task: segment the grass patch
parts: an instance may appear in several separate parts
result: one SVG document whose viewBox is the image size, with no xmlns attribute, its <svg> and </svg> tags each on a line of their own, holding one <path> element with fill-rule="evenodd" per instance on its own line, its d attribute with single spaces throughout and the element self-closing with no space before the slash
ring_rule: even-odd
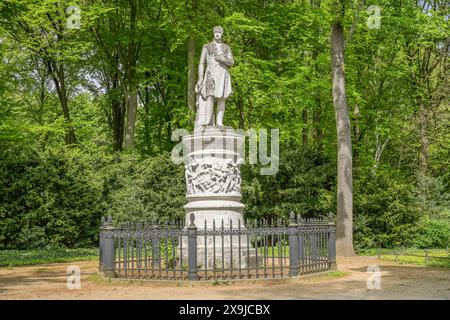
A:
<svg viewBox="0 0 450 320">
<path fill-rule="evenodd" d="M 90 281 L 97 284 L 111 283 L 112 282 L 111 279 L 107 278 L 103 278 L 100 274 L 96 273 L 98 274 L 92 274 L 88 276 L 88 281 Z"/>
<path fill-rule="evenodd" d="M 336 278 L 346 276 L 350 273 L 342 271 L 331 271 L 327 273 L 326 272 L 326 276 L 329 278 Z"/>
<path fill-rule="evenodd" d="M 217 286 L 224 285 L 228 285 L 232 283 L 228 280 L 221 280 L 215 279 L 213 283 L 213 285 Z"/>
<path fill-rule="evenodd" d="M 281 246 L 274 245 L 276 246 L 260 247 L 258 247 L 258 255 L 261 257 L 265 255 L 268 257 L 272 257 L 273 256 L 277 257 L 281 256 L 285 257 L 289 257 L 289 246 L 285 245 Z"/>
<path fill-rule="evenodd" d="M 0 250 L 0 266 L 5 267 L 10 267 L 26 265 L 30 265 L 52 263 L 61 263 L 86 260 L 98 260 L 98 248 L 90 248 L 68 249 L 56 248 L 54 249 L 45 249 L 23 250 Z"/>
<path fill-rule="evenodd" d="M 303 278 L 304 281 L 311 282 L 319 282 L 326 281 L 337 278 L 343 277 L 349 275 L 349 272 L 339 271 L 330 271 L 326 273 L 318 275 L 313 275 Z"/>
<path fill-rule="evenodd" d="M 433 257 L 428 256 L 428 260 L 423 256 L 418 256 L 398 255 L 396 258 L 395 254 L 389 254 L 385 255 L 381 255 L 379 259 L 396 262 L 400 264 L 413 264 L 421 266 L 433 267 L 448 268 L 450 269 L 450 259 L 441 259 L 437 256 Z"/>
<path fill-rule="evenodd" d="M 375 256 L 379 254 L 381 260 L 384 260 L 396 262 L 400 264 L 416 264 L 414 265 L 433 267 L 450 268 L 450 255 L 446 249 L 428 249 L 428 250 L 412 248 L 400 249 L 380 249 L 379 251 L 375 248 L 373 249 L 366 249 L 358 252 L 359 255 L 368 256 Z M 426 259 L 426 253 L 429 256 Z"/>
<path fill-rule="evenodd" d="M 289 251 L 289 246 L 287 245 L 280 246 L 276 245 L 272 246 L 265 247 L 258 247 L 258 255 L 259 257 L 263 257 L 265 255 L 270 258 L 273 256 L 276 258 L 279 257 L 284 257 L 288 258 L 290 256 Z M 326 249 L 322 248 L 320 249 L 318 248 L 316 253 L 320 256 L 327 256 L 328 252 Z M 305 247 L 304 250 L 303 254 L 307 256 L 312 255 L 313 255 L 313 251 L 312 253 L 310 247 Z"/>
</svg>

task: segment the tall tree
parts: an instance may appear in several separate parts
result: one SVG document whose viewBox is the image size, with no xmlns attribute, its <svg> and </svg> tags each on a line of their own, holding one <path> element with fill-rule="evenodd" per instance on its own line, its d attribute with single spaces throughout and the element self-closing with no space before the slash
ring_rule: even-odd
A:
<svg viewBox="0 0 450 320">
<path fill-rule="evenodd" d="M 140 41 L 137 28 L 138 22 L 138 10 L 143 8 L 138 8 L 138 0 L 129 0 L 129 37 L 127 43 L 124 49 L 119 43 L 119 58 L 122 64 L 126 68 L 125 74 L 128 81 L 128 85 L 125 89 L 127 93 L 126 95 L 127 107 L 127 119 L 124 134 L 124 140 L 123 145 L 124 149 L 130 149 L 134 148 L 134 132 L 136 123 L 138 100 L 138 89 L 137 68 L 137 64 Z"/>
<path fill-rule="evenodd" d="M 188 106 L 191 110 L 195 111 L 196 104 L 195 97 L 196 71 L 196 37 L 196 24 L 198 12 L 198 0 L 190 0 L 188 3 L 188 15 L 191 28 L 187 42 L 187 62 L 188 68 L 187 91 L 187 102 Z"/>
<path fill-rule="evenodd" d="M 69 104 L 68 64 L 77 61 L 77 53 L 73 52 L 71 44 L 74 34 L 73 30 L 68 30 L 65 10 L 70 6 L 68 1 L 57 2 L 49 0 L 43 1 L 26 1 L 8 0 L 3 3 L 0 22 L 11 38 L 39 56 L 53 81 L 59 100 L 61 106 L 65 124 L 65 143 L 69 145 L 76 142 L 75 130 L 71 120 L 71 114 Z"/>
<path fill-rule="evenodd" d="M 332 75 L 332 93 L 336 119 L 338 168 L 337 169 L 337 191 L 336 244 L 337 254 L 341 256 L 349 256 L 355 254 L 353 247 L 353 216 L 352 157 L 351 133 L 349 112 L 347 102 L 344 68 L 345 44 L 343 24 L 342 20 L 345 14 L 345 1 L 336 1 L 335 6 L 340 14 L 333 20 L 331 28 L 331 53 Z"/>
<path fill-rule="evenodd" d="M 146 37 L 145 35 L 148 19 L 147 12 L 152 4 L 142 0 L 123 0 L 113 3 L 104 0 L 98 5 L 98 9 L 91 27 L 100 50 L 104 53 L 109 65 L 103 70 L 108 71 L 108 76 L 112 91 L 111 102 L 115 145 L 115 149 L 133 149 L 135 144 L 135 131 L 137 115 L 139 75 L 138 70 L 138 63 L 141 52 L 142 43 Z M 121 120 L 124 115 L 122 108 L 123 102 L 126 111 L 125 121 Z M 120 87 L 121 98 L 117 98 L 117 91 Z M 117 146 L 122 139 L 122 148 Z M 123 133 L 123 138 L 118 136 Z"/>
<path fill-rule="evenodd" d="M 419 139 L 418 166 L 421 174 L 426 175 L 428 170 L 429 154 L 429 128 L 432 116 L 443 101 L 446 96 L 445 90 L 448 86 L 448 70 L 449 66 L 448 61 L 450 42 L 448 22 L 448 4 L 446 1 L 424 0 L 417 3 L 415 9 L 417 20 L 427 22 L 421 23 L 417 23 L 417 28 L 409 40 L 408 57 L 413 68 L 411 68 L 412 88 L 418 110 L 417 114 L 419 133 Z M 429 16 L 424 20 L 425 14 Z"/>
</svg>

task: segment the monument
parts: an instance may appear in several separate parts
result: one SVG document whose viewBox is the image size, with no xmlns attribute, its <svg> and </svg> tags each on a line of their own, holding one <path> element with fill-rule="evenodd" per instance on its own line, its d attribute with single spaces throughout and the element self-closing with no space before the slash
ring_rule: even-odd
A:
<svg viewBox="0 0 450 320">
<path fill-rule="evenodd" d="M 198 81 L 195 88 L 197 99 L 197 105 L 196 128 L 216 125 L 221 129 L 223 126 L 223 119 L 225 108 L 225 101 L 232 92 L 231 81 L 228 68 L 234 66 L 234 59 L 230 47 L 226 44 L 222 42 L 223 28 L 217 25 L 213 31 L 215 40 L 203 46 L 198 69 L 199 73 Z M 217 103 L 217 117 L 214 116 L 213 108 L 215 100 Z M 204 69 L 206 62 L 206 71 Z"/>
<path fill-rule="evenodd" d="M 184 136 L 182 141 L 187 151 L 187 160 L 185 164 L 185 173 L 187 188 L 186 198 L 188 202 L 184 207 L 186 214 L 186 225 L 190 225 L 190 215 L 194 214 L 197 227 L 211 229 L 215 227 L 218 231 L 222 226 L 226 229 L 244 227 L 243 212 L 244 206 L 241 201 L 241 183 L 240 166 L 243 162 L 245 140 L 243 135 L 235 133 L 233 128 L 223 126 L 223 120 L 226 100 L 232 92 L 229 68 L 235 64 L 230 47 L 222 41 L 223 27 L 215 27 L 213 31 L 214 37 L 213 41 L 203 46 L 199 64 L 199 78 L 196 86 L 197 104 L 197 112 L 193 134 Z M 250 263 L 247 259 L 250 255 L 254 256 L 255 249 L 247 245 L 247 237 L 240 237 L 240 248 L 251 248 L 249 253 L 246 249 L 239 252 L 237 236 L 226 236 L 222 244 L 220 236 L 215 239 L 211 236 L 206 239 L 199 237 L 197 249 L 198 255 L 198 261 L 200 265 L 205 261 L 205 249 L 207 254 L 207 266 L 213 259 L 213 242 L 218 249 L 224 247 L 225 254 L 224 261 L 220 262 L 219 250 L 216 250 L 215 262 L 223 263 L 225 267 L 230 267 L 230 260 L 237 264 L 239 253 L 241 257 L 241 267 L 245 267 Z M 214 103 L 217 104 L 217 115 L 214 114 Z"/>
</svg>

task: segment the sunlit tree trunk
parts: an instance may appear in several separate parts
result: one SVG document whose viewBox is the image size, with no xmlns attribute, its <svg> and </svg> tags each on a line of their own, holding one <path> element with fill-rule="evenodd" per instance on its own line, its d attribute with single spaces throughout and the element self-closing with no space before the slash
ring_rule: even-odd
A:
<svg viewBox="0 0 450 320">
<path fill-rule="evenodd" d="M 338 157 L 337 196 L 336 235 L 337 240 L 336 247 L 338 256 L 350 256 L 355 254 L 353 247 L 353 234 L 352 177 L 352 151 L 349 113 L 347 105 L 344 69 L 344 37 L 343 28 L 341 22 L 337 20 L 333 22 L 331 33 L 332 67 L 332 91 L 336 120 Z"/>
<path fill-rule="evenodd" d="M 125 128 L 124 142 L 123 147 L 125 150 L 134 148 L 134 133 L 137 115 L 138 95 L 138 83 L 136 67 L 137 67 L 137 45 L 134 38 L 136 37 L 137 15 L 137 4 L 136 0 L 130 0 L 130 15 L 131 41 L 128 46 L 128 50 L 126 54 L 122 54 L 123 58 L 124 64 L 128 66 L 127 79 L 128 84 L 127 107 L 127 120 Z"/>
<path fill-rule="evenodd" d="M 188 62 L 188 72 L 187 95 L 187 101 L 189 109 L 195 111 L 196 103 L 195 99 L 195 95 L 196 73 L 195 61 L 196 47 L 196 43 L 194 35 L 191 34 L 188 40 L 188 58 L 187 56 Z"/>
<path fill-rule="evenodd" d="M 137 112 L 138 95 L 137 86 L 136 72 L 134 63 L 133 61 L 129 74 L 128 78 L 129 82 L 129 93 L 127 105 L 127 120 L 125 128 L 124 143 L 123 147 L 125 150 L 134 148 L 134 131 L 136 122 Z"/>
</svg>

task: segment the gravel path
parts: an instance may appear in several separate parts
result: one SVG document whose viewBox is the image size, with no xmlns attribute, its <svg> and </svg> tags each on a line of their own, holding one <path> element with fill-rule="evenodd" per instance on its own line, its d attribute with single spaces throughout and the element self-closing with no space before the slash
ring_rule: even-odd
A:
<svg viewBox="0 0 450 320">
<path fill-rule="evenodd" d="M 450 271 L 446 269 L 420 267 L 412 265 L 401 265 L 386 261 L 379 260 L 375 257 L 356 257 L 347 259 L 338 260 L 339 270 L 347 272 L 347 275 L 333 278 L 321 275 L 278 281 L 236 282 L 229 284 L 216 285 L 209 283 L 185 283 L 123 282 L 115 282 L 107 283 L 100 280 L 96 274 L 98 262 L 92 261 L 87 261 L 59 264 L 53 264 L 19 267 L 10 270 L 6 268 L 0 268 L 0 299 L 162 299 L 322 299 L 450 299 Z M 82 276 L 80 290 L 69 290 L 66 285 L 66 268 L 71 265 L 79 265 Z M 381 274 L 381 288 L 377 290 L 367 290 L 367 268 L 370 264 L 380 266 Z"/>
</svg>

